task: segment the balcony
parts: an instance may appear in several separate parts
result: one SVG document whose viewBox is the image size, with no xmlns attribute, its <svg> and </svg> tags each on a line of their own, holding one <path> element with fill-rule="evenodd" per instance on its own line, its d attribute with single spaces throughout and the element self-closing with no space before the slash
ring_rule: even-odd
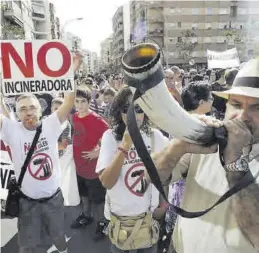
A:
<svg viewBox="0 0 259 253">
<path fill-rule="evenodd" d="M 21 9 L 14 1 L 8 1 L 4 4 L 3 9 L 3 13 L 5 18 L 11 20 L 9 21 L 14 22 L 20 26 L 23 26 L 22 10 Z"/>
<path fill-rule="evenodd" d="M 155 29 L 153 30 L 149 30 L 149 34 L 155 36 L 164 36 L 164 30 L 162 29 Z"/>
<path fill-rule="evenodd" d="M 32 3 L 32 18 L 33 20 L 42 21 L 46 21 L 45 8 L 43 5 L 39 4 Z"/>
</svg>

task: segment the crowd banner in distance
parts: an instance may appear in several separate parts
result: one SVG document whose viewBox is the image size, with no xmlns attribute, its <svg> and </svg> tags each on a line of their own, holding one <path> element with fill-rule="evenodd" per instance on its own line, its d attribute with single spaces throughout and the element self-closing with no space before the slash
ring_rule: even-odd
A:
<svg viewBox="0 0 259 253">
<path fill-rule="evenodd" d="M 240 65 L 240 61 L 237 50 L 236 48 L 232 48 L 232 49 L 221 52 L 211 51 L 212 50 L 207 50 L 207 57 L 208 65 L 208 69 L 228 68 L 239 67 Z"/>
</svg>

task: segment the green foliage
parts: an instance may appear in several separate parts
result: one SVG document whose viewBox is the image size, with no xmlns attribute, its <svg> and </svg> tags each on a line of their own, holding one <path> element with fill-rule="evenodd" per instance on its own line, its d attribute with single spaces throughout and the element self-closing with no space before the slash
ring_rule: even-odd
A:
<svg viewBox="0 0 259 253">
<path fill-rule="evenodd" d="M 20 26 L 9 23 L 5 23 L 1 25 L 2 40 L 3 39 L 8 39 L 9 35 L 12 35 L 13 39 L 24 39 L 25 37 L 24 33 L 24 29 L 21 27 Z"/>
<path fill-rule="evenodd" d="M 195 47 L 198 43 L 193 41 L 193 38 L 195 38 L 198 36 L 191 30 L 181 31 L 181 40 L 176 43 L 176 47 L 178 48 L 178 52 L 181 57 L 185 59 L 191 57 L 191 53 L 192 53 Z"/>
</svg>

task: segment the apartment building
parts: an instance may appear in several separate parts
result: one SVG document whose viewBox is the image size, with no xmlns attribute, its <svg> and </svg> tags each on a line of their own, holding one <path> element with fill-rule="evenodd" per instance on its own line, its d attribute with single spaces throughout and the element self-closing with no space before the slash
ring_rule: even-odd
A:
<svg viewBox="0 0 259 253">
<path fill-rule="evenodd" d="M 1 1 L 1 39 L 34 39 L 34 26 L 32 20 L 32 8 L 30 0 L 17 1 L 10 0 L 6 1 Z"/>
<path fill-rule="evenodd" d="M 121 59 L 124 52 L 124 27 L 123 10 L 123 6 L 120 6 L 115 13 L 112 19 L 113 33 L 113 44 L 112 49 L 113 53 L 112 57 L 113 65 L 118 69 L 120 68 L 121 64 Z"/>
<path fill-rule="evenodd" d="M 112 52 L 113 39 L 113 35 L 111 35 L 111 36 L 107 38 L 103 41 L 102 41 L 100 45 L 101 47 L 101 51 L 100 55 L 101 59 L 101 68 L 104 69 L 109 67 L 112 63 L 112 58 L 113 50 Z"/>
<path fill-rule="evenodd" d="M 66 33 L 62 35 L 64 39 L 68 41 L 69 43 L 70 49 L 73 51 L 80 51 L 82 48 L 82 42 L 81 38 L 70 32 L 66 32 Z"/>
<path fill-rule="evenodd" d="M 84 64 L 86 68 L 86 73 L 89 74 L 94 74 L 99 72 L 100 71 L 99 60 L 99 59 L 96 52 L 91 52 L 91 51 L 86 49 L 82 49 L 82 53 L 84 57 Z"/>
<path fill-rule="evenodd" d="M 32 19 L 34 23 L 34 25 L 35 31 L 34 31 L 36 40 L 37 39 L 46 39 L 50 40 L 52 38 L 51 33 L 51 23 L 50 19 L 49 2 L 46 0 L 31 0 L 32 4 L 32 8 L 33 10 L 32 15 Z"/>
<path fill-rule="evenodd" d="M 49 3 L 50 22 L 51 28 L 51 38 L 54 39 L 59 39 L 60 37 L 60 25 L 59 18 L 56 17 L 56 12 L 55 7 L 53 3 Z"/>
<path fill-rule="evenodd" d="M 150 41 L 159 45 L 164 50 L 164 64 L 172 65 L 177 64 L 187 64 L 191 58 L 198 64 L 206 63 L 206 49 L 218 51 L 223 51 L 230 48 L 237 47 L 241 60 L 244 61 L 248 59 L 250 55 L 255 53 L 258 42 L 259 1 L 183 1 L 177 0 L 175 1 L 131 1 L 131 36 L 132 42 Z M 142 30 L 144 30 L 144 36 L 135 36 L 136 30 L 141 34 L 140 29 L 135 29 L 142 24 Z M 133 41 L 137 37 L 140 41 Z M 252 23 L 254 29 L 250 28 Z"/>
</svg>

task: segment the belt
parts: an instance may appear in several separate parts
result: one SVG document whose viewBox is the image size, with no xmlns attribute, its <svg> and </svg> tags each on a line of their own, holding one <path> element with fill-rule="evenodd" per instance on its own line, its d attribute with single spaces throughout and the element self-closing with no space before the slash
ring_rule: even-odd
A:
<svg viewBox="0 0 259 253">
<path fill-rule="evenodd" d="M 49 197 L 42 198 L 38 199 L 34 199 L 29 197 L 24 194 L 25 193 L 20 192 L 20 197 L 26 199 L 30 201 L 33 201 L 41 203 L 47 202 L 49 200 L 57 196 L 61 190 L 59 187 L 56 192 L 52 195 Z"/>
</svg>

